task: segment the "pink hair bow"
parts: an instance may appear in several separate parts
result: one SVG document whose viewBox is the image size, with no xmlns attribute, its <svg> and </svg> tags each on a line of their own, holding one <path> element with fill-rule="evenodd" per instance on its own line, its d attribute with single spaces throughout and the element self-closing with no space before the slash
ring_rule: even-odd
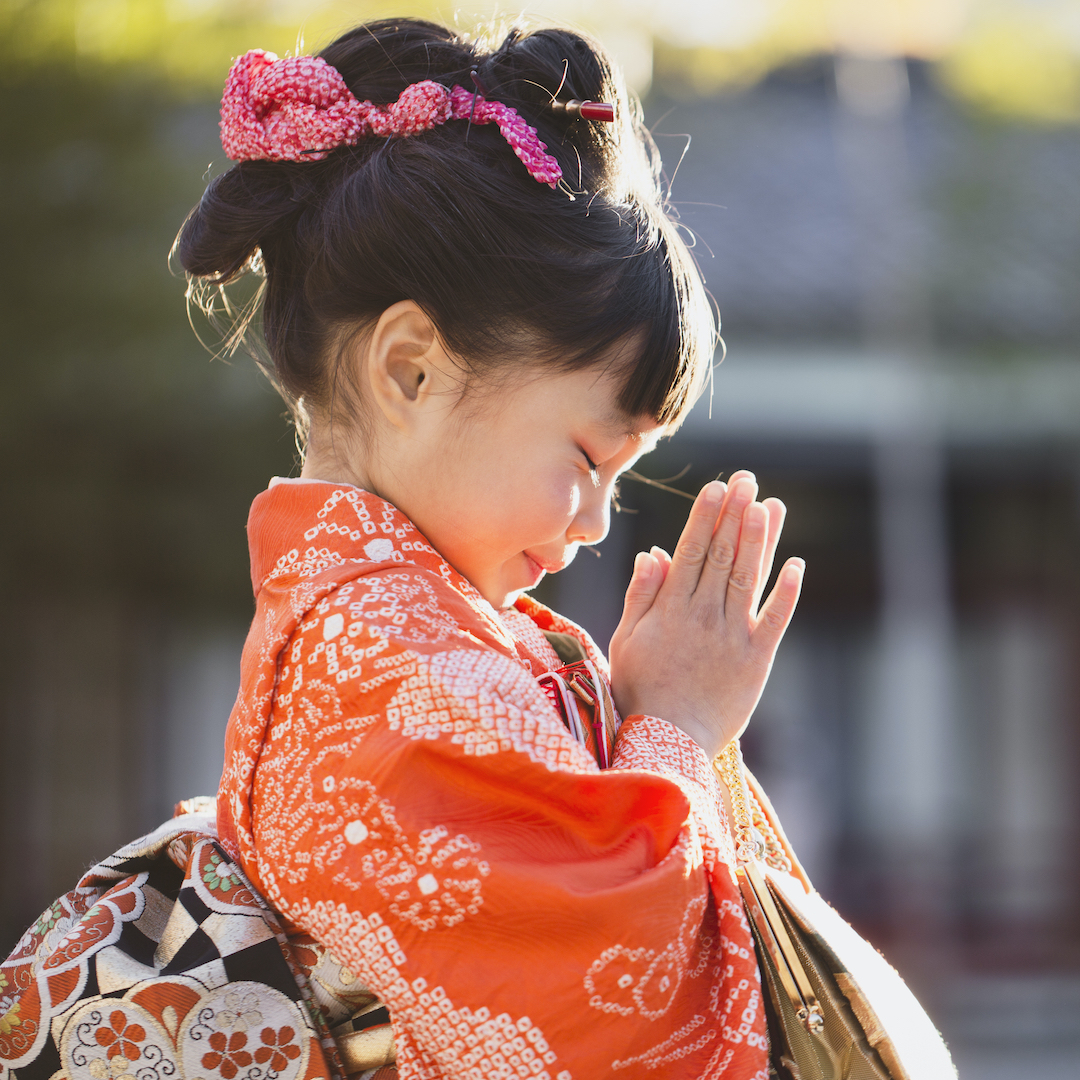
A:
<svg viewBox="0 0 1080 1080">
<path fill-rule="evenodd" d="M 449 89 L 429 79 L 408 86 L 393 104 L 382 106 L 356 99 L 337 70 L 321 58 L 304 56 L 281 59 L 263 50 L 251 50 L 234 62 L 227 78 L 221 108 L 221 134 L 224 151 L 231 160 L 318 160 L 340 145 L 353 145 L 366 136 L 409 136 L 455 119 L 470 119 L 475 124 L 494 123 L 533 178 L 554 188 L 563 174 L 555 158 L 546 153 L 546 146 L 513 107 L 480 97 L 460 86 Z"/>
</svg>

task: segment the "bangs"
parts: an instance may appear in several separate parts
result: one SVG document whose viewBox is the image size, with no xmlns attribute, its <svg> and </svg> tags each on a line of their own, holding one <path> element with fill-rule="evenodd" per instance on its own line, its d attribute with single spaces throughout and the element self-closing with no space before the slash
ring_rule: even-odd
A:
<svg viewBox="0 0 1080 1080">
<path fill-rule="evenodd" d="M 556 353 L 548 355 L 568 371 L 596 364 L 620 342 L 628 344 L 611 363 L 623 383 L 616 403 L 629 417 L 651 416 L 660 426 L 678 427 L 708 384 L 718 337 L 717 319 L 692 256 L 673 223 L 658 213 L 638 235 L 634 251 L 607 263 L 606 274 L 593 264 L 591 282 L 556 331 L 543 334 Z"/>
<path fill-rule="evenodd" d="M 671 221 L 663 217 L 658 224 L 657 244 L 639 261 L 650 266 L 658 286 L 651 290 L 655 299 L 648 320 L 639 324 L 643 337 L 638 356 L 628 364 L 619 404 L 630 416 L 649 415 L 663 426 L 677 427 L 699 398 L 710 378 L 718 331 L 711 304 L 692 256 Z"/>
</svg>

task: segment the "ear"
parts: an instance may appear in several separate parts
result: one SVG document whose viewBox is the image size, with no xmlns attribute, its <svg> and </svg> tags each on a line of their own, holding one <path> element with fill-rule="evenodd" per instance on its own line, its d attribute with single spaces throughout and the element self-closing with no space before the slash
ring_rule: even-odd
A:
<svg viewBox="0 0 1080 1080">
<path fill-rule="evenodd" d="M 406 300 L 394 304 L 382 313 L 367 341 L 365 379 L 373 402 L 394 427 L 404 430 L 411 429 L 437 397 L 445 405 L 445 395 L 451 384 L 447 367 L 452 364 L 442 345 L 432 321 L 414 301 Z"/>
</svg>

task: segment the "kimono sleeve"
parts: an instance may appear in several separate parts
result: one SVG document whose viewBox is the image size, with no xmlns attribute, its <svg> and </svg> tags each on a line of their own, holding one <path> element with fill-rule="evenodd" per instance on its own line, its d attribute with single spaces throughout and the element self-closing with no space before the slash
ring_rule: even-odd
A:
<svg viewBox="0 0 1080 1080">
<path fill-rule="evenodd" d="M 601 773 L 590 755 L 570 737 L 529 672 L 515 659 L 460 635 L 421 642 L 378 625 L 359 628 L 349 651 L 325 629 L 332 615 L 302 622 L 288 653 L 296 660 L 282 684 L 251 791 L 258 885 L 288 919 L 327 945 L 390 1006 L 403 1076 L 430 1077 L 547 1076 L 550 1080 L 644 1075 L 672 1077 L 707 1076 L 707 1062 L 728 1052 L 748 1067 L 728 1075 L 754 1077 L 764 1043 L 759 984 L 749 934 L 722 862 L 715 781 L 704 754 L 688 737 L 660 719 L 628 719 L 613 768 Z"/>
</svg>

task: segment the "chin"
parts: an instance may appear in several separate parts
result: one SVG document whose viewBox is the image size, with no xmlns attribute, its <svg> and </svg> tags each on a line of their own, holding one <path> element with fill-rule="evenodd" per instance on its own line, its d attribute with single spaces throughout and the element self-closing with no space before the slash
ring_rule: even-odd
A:
<svg viewBox="0 0 1080 1080">
<path fill-rule="evenodd" d="M 527 570 L 523 574 L 519 568 L 516 572 L 505 575 L 515 583 L 509 586 L 504 582 L 492 583 L 492 591 L 479 590 L 486 600 L 497 610 L 503 610 L 512 606 L 521 595 L 536 588 L 547 575 L 547 571 L 529 556 L 525 556 Z"/>
<path fill-rule="evenodd" d="M 540 582 L 530 584 L 522 585 L 506 591 L 501 594 L 497 603 L 489 600 L 497 610 L 504 610 L 513 607 L 517 600 L 523 595 L 532 592 Z"/>
<path fill-rule="evenodd" d="M 511 607 L 524 590 L 523 588 L 507 589 L 501 585 L 492 590 L 477 589 L 488 603 L 497 610 L 502 610 Z"/>
</svg>

